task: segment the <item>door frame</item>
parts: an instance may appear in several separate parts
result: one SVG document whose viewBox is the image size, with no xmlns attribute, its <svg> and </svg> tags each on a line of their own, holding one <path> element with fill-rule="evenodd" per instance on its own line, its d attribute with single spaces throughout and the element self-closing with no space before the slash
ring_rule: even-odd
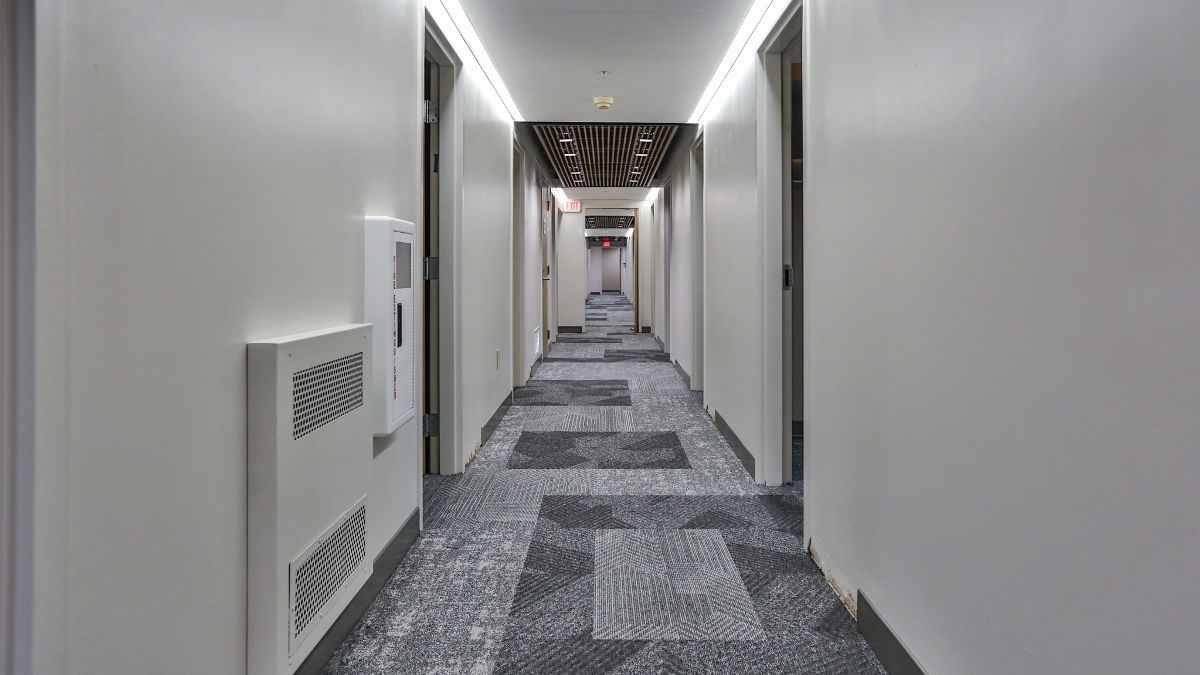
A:
<svg viewBox="0 0 1200 675">
<path fill-rule="evenodd" d="M 0 210 L 0 338 L 0 673 L 15 672 L 13 657 L 15 610 L 13 591 L 15 587 L 16 515 L 15 495 L 17 450 L 16 439 L 17 378 L 15 372 L 17 362 L 17 299 L 16 253 L 19 229 L 16 203 L 17 191 L 17 132 L 18 98 L 16 1 L 4 0 L 0 7 Z"/>
<path fill-rule="evenodd" d="M 0 673 L 52 672 L 64 668 L 67 524 L 62 506 L 69 480 L 66 469 L 67 442 L 61 415 L 67 399 L 64 380 L 55 377 L 35 388 L 39 359 L 53 366 L 53 374 L 61 374 L 66 323 L 62 265 L 57 265 L 67 245 L 58 204 L 48 199 L 46 211 L 38 211 L 36 112 L 40 95 L 48 111 L 44 121 L 48 150 L 54 148 L 60 92 L 53 82 L 40 91 L 36 91 L 36 23 L 44 21 L 46 41 L 58 40 L 59 8 L 35 6 L 34 0 L 1 0 L 0 5 L 0 183 Z M 44 65 L 48 70 L 58 65 L 51 54 Z M 40 298 L 37 293 L 39 274 L 45 286 Z M 46 185 L 59 177 L 47 175 Z"/>
<path fill-rule="evenodd" d="M 463 132 L 459 89 L 456 85 L 464 64 L 426 9 L 425 53 L 438 65 L 439 98 L 437 219 L 439 272 L 436 309 L 424 308 L 427 321 L 436 321 L 438 362 L 434 364 L 438 389 L 439 436 L 436 442 L 437 472 L 444 475 L 464 472 L 469 453 L 460 441 L 467 437 L 462 428 L 462 397 L 456 395 L 462 378 L 462 339 L 455 327 L 461 325 L 462 300 L 461 275 L 458 266 L 462 249 L 462 182 Z"/>
<path fill-rule="evenodd" d="M 785 199 L 790 199 L 790 151 L 785 153 L 784 142 L 785 136 L 784 101 L 787 97 L 783 75 L 784 54 L 800 36 L 803 28 L 801 0 L 793 0 L 783 12 L 757 50 L 756 77 L 757 140 L 758 172 L 757 192 L 760 222 L 765 225 L 761 245 L 762 275 L 759 280 L 762 288 L 764 323 L 760 348 L 763 355 L 761 428 L 763 445 L 762 462 L 756 462 L 756 482 L 772 486 L 784 484 L 790 476 L 791 437 L 790 378 L 784 375 L 785 363 L 789 368 L 791 359 L 790 327 L 785 331 L 784 318 L 790 304 L 790 294 L 785 292 L 783 280 L 785 236 L 790 248 L 791 225 L 786 216 Z"/>
</svg>

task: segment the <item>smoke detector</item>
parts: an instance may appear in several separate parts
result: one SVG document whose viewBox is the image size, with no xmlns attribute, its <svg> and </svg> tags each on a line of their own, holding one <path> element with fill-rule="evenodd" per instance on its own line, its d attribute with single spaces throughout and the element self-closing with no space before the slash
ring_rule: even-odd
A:
<svg viewBox="0 0 1200 675">
<path fill-rule="evenodd" d="M 609 110 L 613 105 L 614 101 L 613 97 L 605 96 L 594 97 L 593 101 L 597 108 L 601 110 Z"/>
</svg>

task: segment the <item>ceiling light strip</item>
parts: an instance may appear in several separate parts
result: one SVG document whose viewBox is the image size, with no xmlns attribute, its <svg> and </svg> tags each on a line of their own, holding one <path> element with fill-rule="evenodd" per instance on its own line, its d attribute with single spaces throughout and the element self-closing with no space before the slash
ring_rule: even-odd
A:
<svg viewBox="0 0 1200 675">
<path fill-rule="evenodd" d="M 737 61 L 746 49 L 753 45 L 756 50 L 765 37 L 765 33 L 770 30 L 783 14 L 793 0 L 755 0 L 745 16 L 726 52 L 699 100 L 688 122 L 694 124 L 701 122 L 709 106 Z"/>
<path fill-rule="evenodd" d="M 437 26 L 452 44 L 460 58 L 464 58 L 467 51 L 472 55 L 507 111 L 514 121 L 520 121 L 524 119 L 467 15 L 458 0 L 427 0 L 426 7 Z"/>
</svg>

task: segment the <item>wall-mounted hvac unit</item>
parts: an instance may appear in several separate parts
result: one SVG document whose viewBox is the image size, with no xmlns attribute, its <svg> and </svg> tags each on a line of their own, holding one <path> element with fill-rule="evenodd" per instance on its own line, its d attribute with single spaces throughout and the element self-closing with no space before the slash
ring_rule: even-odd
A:
<svg viewBox="0 0 1200 675">
<path fill-rule="evenodd" d="M 415 227 L 412 223 L 388 217 L 371 216 L 366 218 L 364 229 L 364 320 L 374 325 L 374 348 L 375 365 L 372 378 L 370 401 L 373 433 L 377 436 L 387 436 L 416 416 L 416 319 L 415 290 L 421 278 L 418 272 Z"/>
<path fill-rule="evenodd" d="M 367 493 L 371 482 L 372 438 L 366 392 L 372 361 L 370 324 L 358 324 L 248 344 L 248 673 L 281 675 L 294 673 L 370 575 L 373 564 L 367 553 L 366 523 L 370 514 Z"/>
</svg>

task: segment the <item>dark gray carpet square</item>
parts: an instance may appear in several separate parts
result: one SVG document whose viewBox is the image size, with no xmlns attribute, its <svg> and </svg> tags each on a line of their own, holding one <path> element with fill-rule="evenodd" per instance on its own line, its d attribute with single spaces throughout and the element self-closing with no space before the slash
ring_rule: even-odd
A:
<svg viewBox="0 0 1200 675">
<path fill-rule="evenodd" d="M 526 386 L 514 390 L 513 406 L 578 406 L 582 405 L 601 406 L 632 406 L 627 380 L 535 380 L 528 381 Z"/>
<path fill-rule="evenodd" d="M 593 432 L 548 431 L 544 432 L 523 432 L 515 445 L 508 464 L 510 468 L 537 469 L 596 468 L 601 469 L 686 469 L 691 468 L 679 438 L 675 432 Z"/>
</svg>

